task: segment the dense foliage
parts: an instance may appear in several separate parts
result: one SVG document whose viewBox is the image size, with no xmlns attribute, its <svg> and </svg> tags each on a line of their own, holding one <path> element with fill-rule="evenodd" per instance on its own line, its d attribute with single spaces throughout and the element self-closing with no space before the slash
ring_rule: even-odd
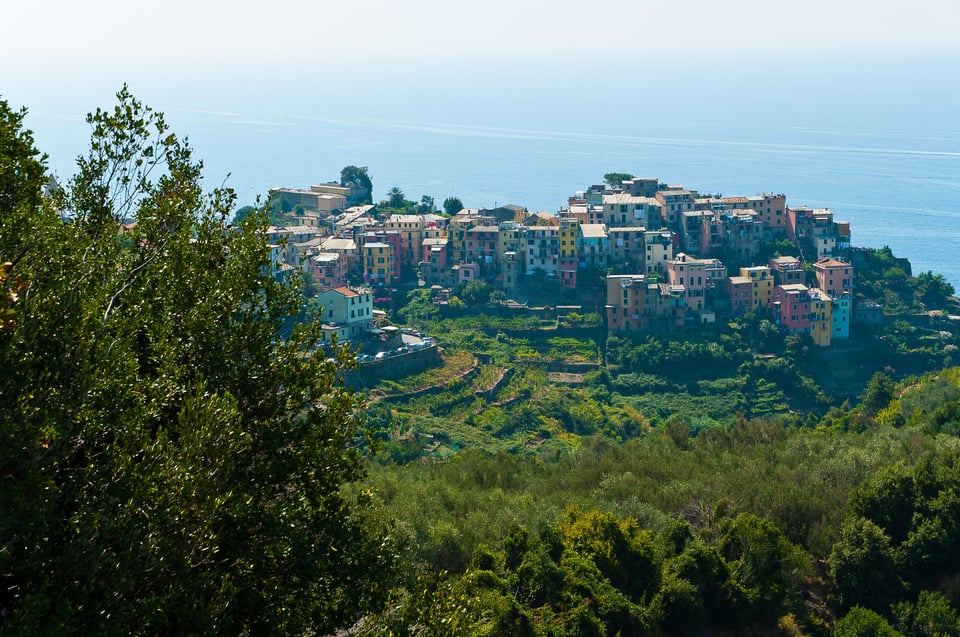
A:
<svg viewBox="0 0 960 637">
<path fill-rule="evenodd" d="M 498 454 L 466 450 L 440 464 L 372 467 L 371 480 L 386 517 L 397 516 L 412 548 L 408 558 L 426 574 L 403 587 L 391 613 L 370 621 L 374 633 L 404 625 L 431 625 L 432 634 L 503 634 L 505 624 L 533 634 L 585 634 L 827 634 L 859 634 L 870 625 L 907 635 L 960 634 L 953 583 L 960 574 L 960 507 L 954 502 L 960 444 L 953 435 L 931 434 L 931 423 L 946 423 L 960 385 L 960 369 L 896 384 L 891 401 L 871 417 L 862 403 L 812 427 L 749 419 L 692 435 L 666 427 L 622 445 L 597 436 L 584 438 L 568 453 Z M 912 424 L 893 426 L 881 423 L 905 404 L 912 406 Z M 646 557 L 643 566 L 617 570 L 636 558 L 636 550 Z M 444 633 L 442 621 L 459 621 L 460 632 Z"/>
<path fill-rule="evenodd" d="M 960 536 L 948 503 L 960 424 L 960 369 L 946 369 L 956 336 L 941 332 L 935 342 L 903 320 L 891 331 L 863 331 L 846 347 L 823 349 L 755 314 L 679 334 L 609 335 L 601 351 L 591 330 L 493 308 L 479 284 L 461 291 L 476 307 L 465 312 L 436 308 L 426 291 L 414 291 L 398 313 L 439 338 L 458 367 L 443 366 L 404 380 L 424 383 L 416 396 L 374 404 L 369 417 L 385 446 L 370 479 L 385 519 L 398 518 L 416 575 L 395 591 L 392 612 L 367 619 L 370 634 L 898 634 L 911 635 L 960 634 L 953 583 L 960 572 L 952 547 Z M 653 559 L 623 580 L 608 560 L 619 541 L 609 534 L 615 526 L 623 537 L 644 537 Z M 590 520 L 588 538 L 571 540 L 572 520 Z M 465 351 L 475 354 L 473 373 L 463 376 Z M 889 508 L 899 508 L 897 535 L 891 536 Z M 633 592 L 637 577 L 651 583 L 640 598 Z M 603 556 L 584 547 L 606 546 Z"/>
<path fill-rule="evenodd" d="M 90 115 L 91 146 L 70 183 L 51 198 L 42 197 L 45 168 L 19 113 L 0 102 L 0 257 L 4 319 L 0 346 L 0 634 L 323 634 L 378 606 L 390 581 L 392 557 L 382 529 L 369 526 L 361 506 L 340 489 L 361 476 L 359 400 L 340 383 L 347 352 L 329 361 L 310 355 L 320 335 L 313 325 L 300 325 L 279 339 L 286 317 L 299 312 L 300 295 L 271 278 L 263 213 L 248 214 L 236 229 L 226 223 L 234 198 L 228 190 L 202 191 L 200 166 L 186 144 L 168 130 L 162 118 L 122 90 L 117 107 Z"/>
</svg>

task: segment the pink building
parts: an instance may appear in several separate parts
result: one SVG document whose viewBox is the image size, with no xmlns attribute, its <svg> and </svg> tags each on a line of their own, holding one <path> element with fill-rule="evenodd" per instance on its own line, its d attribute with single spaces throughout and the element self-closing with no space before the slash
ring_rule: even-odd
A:
<svg viewBox="0 0 960 637">
<path fill-rule="evenodd" d="M 697 311 L 703 310 L 705 294 L 708 284 L 708 278 L 706 274 L 706 264 L 703 260 L 694 258 L 684 253 L 680 253 L 671 261 L 667 262 L 667 270 L 668 280 L 671 286 L 682 286 L 684 301 L 687 308 Z"/>
<path fill-rule="evenodd" d="M 822 258 L 813 265 L 817 280 L 817 287 L 833 297 L 839 297 L 846 293 L 852 294 L 854 286 L 854 268 L 850 263 L 830 258 Z"/>
<path fill-rule="evenodd" d="M 436 267 L 446 268 L 449 263 L 447 246 L 449 241 L 445 237 L 441 238 L 428 238 L 423 240 L 422 247 L 423 252 L 421 262 L 432 262 Z"/>
<path fill-rule="evenodd" d="M 322 252 L 309 258 L 310 270 L 316 284 L 325 288 L 335 288 L 347 285 L 348 263 L 345 253 Z"/>
<path fill-rule="evenodd" d="M 811 323 L 811 299 L 809 290 L 804 284 L 789 284 L 787 285 L 779 285 L 774 288 L 771 309 L 777 324 L 793 333 L 809 332 Z"/>
<path fill-rule="evenodd" d="M 578 262 L 576 257 L 568 257 L 559 259 L 557 272 L 561 286 L 568 289 L 576 289 Z"/>
</svg>

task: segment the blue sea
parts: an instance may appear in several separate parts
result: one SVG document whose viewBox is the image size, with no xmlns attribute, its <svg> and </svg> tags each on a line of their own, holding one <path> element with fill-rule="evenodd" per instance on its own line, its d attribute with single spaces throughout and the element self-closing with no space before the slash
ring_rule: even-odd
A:
<svg viewBox="0 0 960 637">
<path fill-rule="evenodd" d="M 500 81 L 481 91 L 463 82 L 438 95 L 415 95 L 430 83 L 422 78 L 408 87 L 379 77 L 379 88 L 358 92 L 355 98 L 329 99 L 325 91 L 294 84 L 246 95 L 236 85 L 219 91 L 148 90 L 147 102 L 165 113 L 174 131 L 187 135 L 198 157 L 204 159 L 207 184 L 234 187 L 239 205 L 250 204 L 274 186 L 301 187 L 337 179 L 343 165 L 367 165 L 378 198 L 397 185 L 410 200 L 431 195 L 439 205 L 447 196 L 457 196 L 468 206 L 522 205 L 532 210 L 556 211 L 576 192 L 601 181 L 605 172 L 625 172 L 724 196 L 784 193 L 789 204 L 831 208 L 836 219 L 851 221 L 854 246 L 891 247 L 896 255 L 910 259 L 915 274 L 929 270 L 942 274 L 960 292 L 960 125 L 957 95 L 935 91 L 930 80 L 913 76 L 912 99 L 878 81 L 845 82 L 843 76 L 824 81 L 813 76 L 793 82 L 803 99 L 774 84 L 763 91 L 695 91 L 674 102 L 647 90 L 614 91 L 609 102 L 566 85 L 565 76 L 517 84 L 512 92 Z M 83 151 L 88 130 L 81 115 L 97 105 L 111 105 L 109 92 L 103 100 L 69 103 L 47 97 L 32 107 L 26 124 L 35 131 L 37 144 L 51 156 L 50 165 L 62 178 L 72 173 L 72 160 Z"/>
</svg>

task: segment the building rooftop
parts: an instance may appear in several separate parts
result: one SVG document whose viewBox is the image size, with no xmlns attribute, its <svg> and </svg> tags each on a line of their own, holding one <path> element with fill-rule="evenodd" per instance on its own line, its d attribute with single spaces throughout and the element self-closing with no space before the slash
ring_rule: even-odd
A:
<svg viewBox="0 0 960 637">
<path fill-rule="evenodd" d="M 607 236 L 606 227 L 602 224 L 580 224 L 579 226 L 581 234 L 585 238 L 595 239 L 606 238 Z"/>
<path fill-rule="evenodd" d="M 829 257 L 826 257 L 817 261 L 814 265 L 814 267 L 852 267 L 850 263 L 842 261 Z"/>
<path fill-rule="evenodd" d="M 793 256 L 782 256 L 778 257 L 773 257 L 769 260 L 779 267 L 785 269 L 796 269 L 802 267 L 802 265 L 798 258 Z"/>
<path fill-rule="evenodd" d="M 346 297 L 359 297 L 360 293 L 348 287 L 344 286 L 333 288 L 333 291 L 337 292 L 341 294 Z"/>
<path fill-rule="evenodd" d="M 338 250 L 356 250 L 357 248 L 356 242 L 352 238 L 329 237 L 322 242 L 321 246 L 325 251 Z"/>
<path fill-rule="evenodd" d="M 617 192 L 619 193 L 605 194 L 602 197 L 603 204 L 634 204 L 657 205 L 656 199 L 647 197 L 627 194 L 629 193 Z"/>
<path fill-rule="evenodd" d="M 385 222 L 394 224 L 398 223 L 419 223 L 423 222 L 423 217 L 419 215 L 394 214 L 389 216 Z"/>
</svg>

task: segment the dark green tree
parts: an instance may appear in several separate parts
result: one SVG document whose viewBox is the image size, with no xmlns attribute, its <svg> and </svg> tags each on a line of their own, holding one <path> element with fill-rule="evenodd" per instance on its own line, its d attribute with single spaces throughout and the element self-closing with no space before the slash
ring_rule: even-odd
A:
<svg viewBox="0 0 960 637">
<path fill-rule="evenodd" d="M 372 182 L 369 176 L 367 166 L 361 166 L 348 165 L 341 170 L 340 177 L 340 185 L 354 189 L 354 191 L 348 202 L 349 205 L 367 204 L 372 203 Z"/>
<path fill-rule="evenodd" d="M 895 605 L 894 612 L 897 628 L 906 635 L 913 637 L 960 637 L 960 618 L 946 597 L 941 592 L 933 592 L 924 590 L 920 592 L 916 604 L 905 602 Z"/>
<path fill-rule="evenodd" d="M 904 637 L 903 634 L 893 628 L 884 617 L 869 609 L 857 606 L 853 608 L 842 618 L 836 622 L 833 633 L 834 637 Z"/>
<path fill-rule="evenodd" d="M 396 209 L 401 209 L 406 207 L 407 202 L 404 194 L 400 188 L 395 186 L 390 189 L 387 194 L 388 197 L 387 202 L 390 207 Z"/>
<path fill-rule="evenodd" d="M 423 195 L 420 202 L 415 209 L 418 214 L 425 214 L 432 213 L 436 210 L 434 198 L 427 195 Z"/>
<path fill-rule="evenodd" d="M 340 177 L 340 185 L 346 187 L 354 187 L 364 189 L 368 191 L 368 198 L 371 191 L 372 193 L 372 182 L 369 175 L 367 166 L 362 166 L 348 165 L 341 170 Z"/>
<path fill-rule="evenodd" d="M 919 299 L 927 308 L 934 309 L 944 308 L 949 298 L 953 296 L 954 292 L 953 286 L 940 274 L 934 274 L 931 270 L 920 274 L 917 278 L 917 287 L 916 292 Z"/>
<path fill-rule="evenodd" d="M 619 187 L 623 181 L 626 181 L 634 179 L 634 174 L 613 172 L 604 175 L 604 179 L 605 183 L 614 188 Z"/>
<path fill-rule="evenodd" d="M 443 203 L 444 212 L 450 215 L 453 215 L 461 211 L 464 207 L 462 201 L 458 197 L 452 196 L 446 198 Z"/>
<path fill-rule="evenodd" d="M 457 286 L 456 295 L 469 305 L 480 305 L 488 302 L 492 293 L 497 290 L 489 283 L 474 280 L 462 283 Z"/>
<path fill-rule="evenodd" d="M 807 570 L 807 559 L 798 548 L 790 543 L 779 528 L 767 519 L 747 514 L 740 514 L 734 518 L 723 520 L 720 548 L 731 569 L 733 578 L 744 592 L 744 615 L 771 623 L 788 611 L 800 612 L 804 610 L 801 577 Z"/>
<path fill-rule="evenodd" d="M 866 413 L 870 416 L 875 416 L 878 412 L 886 407 L 895 396 L 896 385 L 890 376 L 882 372 L 876 372 L 871 378 L 866 387 L 863 397 L 863 406 Z"/>
<path fill-rule="evenodd" d="M 257 211 L 256 206 L 249 205 L 238 208 L 234 214 L 232 223 L 235 225 L 240 225 L 243 220 L 247 217 L 253 214 Z"/>
<path fill-rule="evenodd" d="M 235 199 L 229 190 L 202 191 L 201 168 L 188 146 L 168 130 L 163 118 L 122 89 L 117 107 L 90 115 L 91 147 L 65 191 L 54 202 L 41 199 L 43 163 L 18 115 L 0 101 L 0 259 L 19 286 L 9 327 L 0 333 L 0 634 L 328 634 L 379 603 L 389 585 L 392 560 L 383 535 L 364 518 L 362 504 L 343 495 L 341 487 L 363 475 L 356 447 L 364 441 L 359 399 L 341 384 L 349 353 L 342 349 L 331 358 L 309 356 L 321 337 L 314 323 L 295 327 L 288 339 L 278 337 L 287 317 L 298 313 L 303 302 L 296 285 L 280 285 L 269 275 L 264 214 L 250 214 L 234 229 L 227 224 Z M 117 232 L 127 218 L 137 223 Z"/>
<path fill-rule="evenodd" d="M 897 567 L 895 550 L 891 545 L 889 536 L 878 526 L 870 520 L 858 517 L 852 517 L 843 522 L 840 540 L 834 544 L 829 557 L 830 571 L 838 591 L 841 608 L 849 609 L 857 605 L 884 611 L 892 602 L 899 601 L 904 589 Z"/>
</svg>

